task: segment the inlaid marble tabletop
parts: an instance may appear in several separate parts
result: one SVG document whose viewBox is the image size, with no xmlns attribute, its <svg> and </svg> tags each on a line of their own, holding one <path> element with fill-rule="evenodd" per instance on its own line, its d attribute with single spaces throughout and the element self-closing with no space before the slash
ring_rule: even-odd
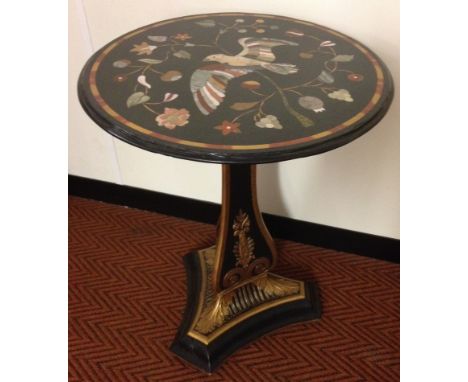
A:
<svg viewBox="0 0 468 382">
<path fill-rule="evenodd" d="M 188 278 L 186 311 L 170 349 L 184 360 L 205 371 L 212 372 L 236 349 L 270 331 L 294 322 L 319 319 L 321 315 L 321 304 L 318 287 L 312 281 L 292 280 L 273 273 L 278 254 L 274 243 L 264 223 L 258 206 L 256 188 L 256 164 L 282 161 L 321 153 L 341 146 L 355 139 L 377 124 L 389 108 L 393 95 L 392 79 L 383 62 L 368 48 L 353 39 L 331 29 L 308 22 L 280 16 L 238 13 L 189 16 L 158 22 L 128 33 L 111 42 L 95 53 L 85 65 L 78 83 L 79 99 L 84 109 L 97 124 L 116 137 L 142 149 L 189 160 L 221 163 L 223 180 L 222 203 L 216 242 L 212 247 L 192 252 L 184 257 Z"/>
<path fill-rule="evenodd" d="M 367 131 L 382 118 L 391 102 L 393 91 L 390 75 L 382 61 L 368 48 L 351 38 L 323 26 L 279 16 L 239 14 L 215 14 L 183 17 L 146 26 L 121 36 L 97 52 L 88 62 L 80 80 L 79 92 L 82 105 L 96 122 L 119 138 L 146 150 L 193 160 L 223 163 L 254 163 L 273 162 L 320 153 L 347 143 Z"/>
</svg>

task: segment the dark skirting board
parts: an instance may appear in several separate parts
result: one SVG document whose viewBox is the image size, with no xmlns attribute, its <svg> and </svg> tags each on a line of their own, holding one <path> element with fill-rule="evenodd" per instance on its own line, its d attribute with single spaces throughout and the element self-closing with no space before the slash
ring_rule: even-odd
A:
<svg viewBox="0 0 468 382">
<path fill-rule="evenodd" d="M 72 195 L 101 201 L 165 214 L 207 223 L 216 224 L 220 211 L 220 205 L 214 203 L 131 187 L 77 176 L 68 175 L 69 194 Z M 360 255 L 396 263 L 400 263 L 400 240 L 344 229 L 263 213 L 264 220 L 270 232 L 274 238 L 279 238 Z"/>
</svg>

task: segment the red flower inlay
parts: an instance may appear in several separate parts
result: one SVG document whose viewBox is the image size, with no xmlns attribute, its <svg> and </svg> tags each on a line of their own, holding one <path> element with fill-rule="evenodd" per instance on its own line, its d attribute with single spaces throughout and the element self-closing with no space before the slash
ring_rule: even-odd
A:
<svg viewBox="0 0 468 382">
<path fill-rule="evenodd" d="M 240 124 L 238 123 L 228 121 L 224 120 L 221 125 L 215 126 L 215 129 L 221 131 L 223 135 L 227 135 L 232 133 L 236 133 L 237 134 L 242 132 L 239 128 Z"/>
<path fill-rule="evenodd" d="M 352 73 L 347 76 L 348 80 L 357 82 L 362 81 L 364 77 L 360 74 Z"/>
</svg>

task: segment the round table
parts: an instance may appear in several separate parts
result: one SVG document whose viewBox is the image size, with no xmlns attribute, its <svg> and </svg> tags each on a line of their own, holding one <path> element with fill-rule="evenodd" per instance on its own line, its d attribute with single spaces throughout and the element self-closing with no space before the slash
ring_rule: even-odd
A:
<svg viewBox="0 0 468 382">
<path fill-rule="evenodd" d="M 322 314 L 318 289 L 314 283 L 285 278 L 271 272 L 275 267 L 277 252 L 258 207 L 256 189 L 256 164 L 281 161 L 318 154 L 341 146 L 355 139 L 377 124 L 389 108 L 393 95 L 392 79 L 384 63 L 369 49 L 350 37 L 317 24 L 280 16 L 240 13 L 219 13 L 190 16 L 158 22 L 125 34 L 106 45 L 91 57 L 81 73 L 78 86 L 79 99 L 86 112 L 97 124 L 119 139 L 145 150 L 190 160 L 222 164 L 222 206 L 215 246 L 187 254 L 184 259 L 188 275 L 188 294 L 185 314 L 171 349 L 185 360 L 205 371 L 212 372 L 237 348 L 272 330 L 293 322 L 316 319 Z"/>
</svg>

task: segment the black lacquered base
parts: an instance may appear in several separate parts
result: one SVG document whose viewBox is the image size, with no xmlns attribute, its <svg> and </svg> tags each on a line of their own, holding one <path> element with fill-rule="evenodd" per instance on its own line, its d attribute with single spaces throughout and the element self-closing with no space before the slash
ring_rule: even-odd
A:
<svg viewBox="0 0 468 382">
<path fill-rule="evenodd" d="M 183 319 L 171 348 L 173 352 L 186 361 L 204 371 L 210 373 L 217 369 L 227 357 L 244 345 L 275 329 L 297 322 L 318 319 L 321 315 L 321 307 L 318 289 L 314 283 L 288 279 L 272 274 L 255 278 L 219 297 L 210 291 L 210 261 L 214 253 L 214 247 L 206 250 L 191 253 L 184 257 L 188 280 L 187 304 Z"/>
</svg>

